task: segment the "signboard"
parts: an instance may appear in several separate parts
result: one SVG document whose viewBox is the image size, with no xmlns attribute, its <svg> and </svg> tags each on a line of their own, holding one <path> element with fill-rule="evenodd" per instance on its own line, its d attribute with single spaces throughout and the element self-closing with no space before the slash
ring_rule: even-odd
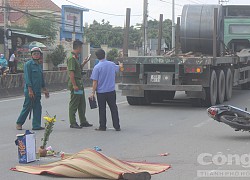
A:
<svg viewBox="0 0 250 180">
<path fill-rule="evenodd" d="M 64 31 L 73 32 L 75 26 L 75 32 L 78 33 L 82 33 L 83 31 L 83 11 L 88 11 L 88 9 L 81 8 L 69 5 L 63 5 L 62 8 L 62 30 Z"/>
<path fill-rule="evenodd" d="M 82 21 L 81 23 L 82 16 L 82 12 L 80 11 L 75 11 L 71 9 L 65 9 L 64 19 L 65 19 L 64 29 L 65 31 L 74 32 L 74 25 L 75 27 L 75 32 L 77 32 L 81 33 L 82 31 Z M 74 22 L 75 20 L 75 24 Z"/>
<path fill-rule="evenodd" d="M 69 5 L 63 5 L 62 8 L 62 21 L 61 38 L 60 37 L 61 41 L 63 39 L 77 39 L 82 40 L 83 30 L 83 12 L 86 11 L 90 11 L 87 9 L 81 8 Z M 75 38 L 72 37 L 72 33 L 75 33 Z"/>
</svg>

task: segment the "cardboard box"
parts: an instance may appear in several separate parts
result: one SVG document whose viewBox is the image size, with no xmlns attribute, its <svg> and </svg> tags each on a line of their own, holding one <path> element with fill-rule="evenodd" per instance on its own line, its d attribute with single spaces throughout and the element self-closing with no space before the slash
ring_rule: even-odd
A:
<svg viewBox="0 0 250 180">
<path fill-rule="evenodd" d="M 36 145 L 35 134 L 30 132 L 29 130 L 26 130 L 25 134 L 18 134 L 15 142 L 18 147 L 18 155 L 19 163 L 25 164 L 28 163 L 32 162 L 36 160 Z"/>
</svg>

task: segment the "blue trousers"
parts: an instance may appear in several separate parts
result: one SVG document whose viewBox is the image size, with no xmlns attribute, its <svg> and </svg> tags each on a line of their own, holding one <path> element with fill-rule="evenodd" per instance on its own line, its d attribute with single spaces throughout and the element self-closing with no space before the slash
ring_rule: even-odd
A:
<svg viewBox="0 0 250 180">
<path fill-rule="evenodd" d="M 41 100 L 41 95 L 35 95 L 34 99 L 33 100 L 27 95 L 25 95 L 25 100 L 23 106 L 23 108 L 20 114 L 16 123 L 22 125 L 24 124 L 31 109 L 32 108 L 33 117 L 32 122 L 32 127 L 36 129 L 41 127 L 41 115 L 42 111 Z"/>
</svg>

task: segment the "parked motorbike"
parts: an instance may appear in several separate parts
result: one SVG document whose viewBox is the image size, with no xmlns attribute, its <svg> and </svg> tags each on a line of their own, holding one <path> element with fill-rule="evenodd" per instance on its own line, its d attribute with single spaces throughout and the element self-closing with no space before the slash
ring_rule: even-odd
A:
<svg viewBox="0 0 250 180">
<path fill-rule="evenodd" d="M 248 110 L 243 110 L 239 108 L 229 105 L 220 105 L 216 106 L 213 106 L 207 109 L 208 115 L 212 118 L 217 121 L 228 125 L 237 131 L 249 131 L 250 133 L 250 112 L 246 111 Z"/>
</svg>

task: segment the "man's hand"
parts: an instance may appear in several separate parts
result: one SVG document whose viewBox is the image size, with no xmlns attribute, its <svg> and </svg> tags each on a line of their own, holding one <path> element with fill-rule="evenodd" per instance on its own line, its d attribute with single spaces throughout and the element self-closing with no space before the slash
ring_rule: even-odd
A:
<svg viewBox="0 0 250 180">
<path fill-rule="evenodd" d="M 78 91 L 79 89 L 79 87 L 77 86 L 73 86 L 74 91 Z"/>
<path fill-rule="evenodd" d="M 92 92 L 89 98 L 92 100 L 94 100 L 95 94 L 96 93 Z"/>
<path fill-rule="evenodd" d="M 49 91 L 46 89 L 43 90 L 43 91 L 45 95 L 46 100 L 48 97 L 49 99 Z"/>
<path fill-rule="evenodd" d="M 29 90 L 29 96 L 32 100 L 34 97 L 34 93 L 32 89 L 30 87 Z"/>
<path fill-rule="evenodd" d="M 120 69 L 120 71 L 124 71 L 124 69 L 123 62 L 122 64 L 119 60 L 118 62 Z"/>
<path fill-rule="evenodd" d="M 86 65 L 84 64 L 88 64 L 86 63 L 91 59 L 87 57 L 83 60 L 83 61 L 82 65 L 81 63 L 82 67 Z"/>
</svg>

